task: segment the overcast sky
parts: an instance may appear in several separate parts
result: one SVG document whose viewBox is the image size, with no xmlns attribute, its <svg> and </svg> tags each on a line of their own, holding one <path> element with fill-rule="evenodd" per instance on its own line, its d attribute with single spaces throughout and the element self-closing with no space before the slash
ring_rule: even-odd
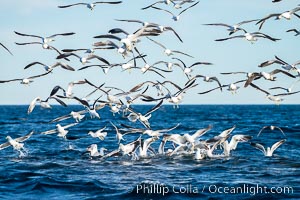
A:
<svg viewBox="0 0 300 200">
<path fill-rule="evenodd" d="M 294 37 L 294 33 L 286 33 L 287 29 L 295 28 L 300 29 L 300 19 L 294 16 L 290 21 L 284 19 L 279 21 L 268 20 L 261 31 L 282 40 L 277 42 L 261 39 L 253 44 L 242 39 L 230 40 L 222 42 L 214 42 L 215 39 L 227 37 L 228 33 L 224 27 L 205 26 L 202 24 L 219 22 L 233 24 L 244 20 L 259 19 L 271 13 L 277 13 L 292 9 L 298 5 L 300 1 L 288 0 L 275 4 L 268 0 L 203 0 L 195 7 L 182 14 L 181 18 L 178 22 L 174 22 L 169 14 L 161 11 L 151 9 L 145 10 L 139 9 L 155 1 L 145 0 L 125 0 L 121 5 L 97 5 L 92 12 L 83 6 L 79 6 L 61 9 L 56 6 L 78 2 L 73 0 L 60 1 L 56 0 L 24 0 L 20 1 L 2 1 L 0 8 L 1 25 L 0 42 L 5 45 L 13 52 L 14 56 L 9 55 L 6 51 L 0 48 L 1 64 L 0 80 L 26 77 L 44 73 L 43 67 L 35 66 L 26 70 L 22 69 L 28 64 L 37 61 L 50 65 L 56 63 L 56 51 L 44 50 L 39 45 L 18 46 L 13 43 L 18 42 L 40 41 L 37 39 L 18 36 L 13 31 L 44 36 L 48 36 L 55 33 L 72 32 L 77 34 L 66 37 L 57 37 L 52 45 L 59 49 L 70 48 L 90 48 L 93 43 L 100 40 L 92 38 L 97 35 L 106 34 L 108 30 L 117 27 L 132 32 L 138 29 L 140 25 L 114 21 L 114 19 L 137 19 L 173 27 L 183 39 L 184 43 L 180 43 L 172 33 L 168 32 L 153 38 L 171 49 L 175 49 L 191 54 L 196 58 L 180 57 L 188 65 L 198 61 L 211 62 L 215 65 L 194 67 L 193 75 L 199 74 L 218 77 L 222 84 L 227 84 L 246 78 L 242 75 L 233 75 L 229 76 L 221 75 L 220 72 L 243 71 L 271 71 L 282 66 L 276 65 L 267 67 L 262 69 L 257 67 L 262 62 L 271 59 L 276 55 L 290 63 L 300 60 L 299 53 L 300 36 Z M 29 86 L 22 85 L 18 82 L 13 82 L 0 84 L 0 104 L 29 104 L 31 100 L 38 96 L 46 98 L 54 86 L 59 85 L 65 88 L 69 82 L 86 78 L 98 85 L 105 82 L 107 86 L 112 86 L 127 90 L 139 83 L 148 80 L 165 80 L 154 73 L 141 74 L 140 70 L 132 70 L 131 73 L 121 72 L 121 68 L 113 68 L 106 76 L 99 68 L 92 68 L 82 71 L 71 72 L 57 68 L 50 75 L 37 79 Z M 183 100 L 183 104 L 274 104 L 265 98 L 264 94 L 252 88 L 242 88 L 234 95 L 227 91 L 216 91 L 203 95 L 196 94 L 217 87 L 217 84 L 198 81 L 199 85 L 186 93 Z M 159 60 L 172 61 L 171 57 L 166 57 L 160 47 L 143 37 L 141 42 L 137 46 L 143 54 L 147 54 L 147 61 L 151 64 Z M 277 82 L 271 82 L 261 79 L 255 83 L 265 89 L 277 86 L 289 87 L 295 80 L 278 73 Z M 178 67 L 171 73 L 165 73 L 166 80 L 170 80 L 182 86 L 188 79 Z M 114 50 L 105 51 L 100 50 L 95 53 L 113 63 L 126 61 Z M 81 97 L 90 92 L 91 88 L 87 86 L 80 86 L 74 89 L 75 95 Z M 284 104 L 298 104 L 300 93 L 285 98 Z M 70 65 L 78 70 L 82 65 L 76 58 L 71 57 Z M 242 26 L 250 32 L 258 31 L 258 27 L 252 23 Z M 169 6 L 158 5 L 175 13 L 181 12 Z M 300 83 L 294 87 L 294 91 L 300 90 Z M 100 63 L 93 60 L 94 64 Z M 140 61 L 139 66 L 144 65 Z"/>
</svg>

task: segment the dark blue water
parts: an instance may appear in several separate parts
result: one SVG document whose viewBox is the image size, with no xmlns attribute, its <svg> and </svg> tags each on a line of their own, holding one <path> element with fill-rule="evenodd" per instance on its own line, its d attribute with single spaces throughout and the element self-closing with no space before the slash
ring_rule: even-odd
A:
<svg viewBox="0 0 300 200">
<path fill-rule="evenodd" d="M 281 132 L 266 130 L 259 138 L 255 137 L 262 126 L 275 125 L 281 127 L 287 136 L 287 142 L 278 149 L 273 157 L 264 157 L 260 151 L 251 147 L 249 143 L 241 143 L 228 159 L 208 159 L 197 161 L 192 156 L 179 156 L 167 157 L 161 155 L 133 161 L 129 157 L 113 158 L 106 160 L 92 159 L 82 154 L 88 146 L 94 143 L 111 151 L 118 147 L 114 130 L 109 121 L 115 124 L 125 123 L 139 127 L 141 125 L 129 123 L 120 115 L 113 116 L 111 112 L 106 108 L 99 111 L 101 120 L 87 118 L 78 125 L 71 128 L 68 136 L 71 140 L 67 141 L 54 135 L 47 135 L 35 134 L 24 143 L 28 151 L 28 156 L 19 157 L 19 153 L 10 148 L 0 151 L 0 199 L 106 199 L 188 199 L 192 198 L 211 199 L 275 199 L 300 198 L 300 164 L 299 160 L 300 126 L 300 105 L 250 105 L 223 105 L 194 106 L 190 105 L 175 109 L 171 106 L 164 106 L 152 115 L 150 122 L 153 129 L 168 128 L 180 123 L 179 127 L 171 132 L 181 134 L 194 132 L 211 124 L 215 127 L 202 137 L 206 139 L 218 134 L 223 130 L 236 125 L 237 127 L 232 134 L 245 134 L 253 136 L 252 142 L 258 142 L 268 146 L 283 138 Z M 68 113 L 72 110 L 77 111 L 83 108 L 79 106 L 71 106 L 66 109 L 55 105 L 52 110 L 35 109 L 31 115 L 27 116 L 27 106 L 0 106 L 0 143 L 6 142 L 5 137 L 9 135 L 15 138 L 26 134 L 33 130 L 37 133 L 55 128 L 55 124 L 48 124 L 50 120 Z M 90 130 L 94 131 L 107 125 L 108 136 L 102 141 L 92 138 L 86 133 Z M 124 143 L 133 141 L 139 135 L 126 135 Z M 147 106 L 133 106 L 142 113 L 151 107 Z M 74 122 L 70 119 L 60 123 L 63 125 Z M 152 146 L 157 149 L 160 141 L 156 141 Z"/>
</svg>

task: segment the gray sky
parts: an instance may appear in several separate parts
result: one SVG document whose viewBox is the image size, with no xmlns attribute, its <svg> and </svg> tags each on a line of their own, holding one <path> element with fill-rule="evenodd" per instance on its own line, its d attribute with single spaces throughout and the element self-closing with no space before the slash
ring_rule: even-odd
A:
<svg viewBox="0 0 300 200">
<path fill-rule="evenodd" d="M 24 0 L 20 1 L 2 1 L 0 8 L 1 26 L 0 41 L 12 51 L 14 56 L 10 55 L 2 49 L 0 50 L 1 62 L 1 69 L 0 80 L 20 78 L 44 73 L 44 68 L 37 66 L 24 70 L 25 66 L 35 60 L 50 65 L 56 62 L 56 52 L 42 49 L 39 45 L 17 46 L 13 42 L 23 42 L 40 41 L 33 38 L 18 36 L 13 31 L 44 36 L 66 32 L 73 32 L 77 34 L 66 37 L 59 37 L 51 44 L 59 49 L 70 48 L 90 48 L 93 43 L 100 40 L 92 38 L 97 35 L 106 34 L 109 29 L 120 27 L 132 33 L 139 28 L 139 24 L 130 24 L 116 21 L 113 19 L 136 19 L 171 26 L 176 30 L 185 42 L 181 44 L 172 33 L 165 33 L 155 39 L 170 48 L 186 52 L 194 56 L 194 59 L 183 56 L 179 56 L 188 65 L 198 61 L 211 62 L 215 65 L 194 67 L 193 75 L 200 74 L 218 77 L 222 84 L 228 84 L 243 79 L 244 75 L 223 76 L 220 72 L 243 71 L 271 71 L 282 66 L 276 65 L 261 69 L 257 67 L 261 62 L 271 59 L 276 55 L 288 62 L 293 63 L 299 60 L 299 45 L 300 37 L 294 37 L 292 33 L 286 33 L 287 29 L 295 28 L 299 29 L 300 20 L 295 16 L 289 21 L 284 19 L 279 21 L 271 20 L 267 21 L 261 31 L 274 37 L 283 39 L 277 42 L 261 39 L 253 44 L 242 39 L 230 40 L 222 42 L 214 42 L 215 39 L 227 37 L 228 33 L 224 27 L 205 26 L 201 24 L 219 22 L 233 24 L 244 20 L 259 19 L 271 13 L 281 12 L 292 9 L 298 5 L 299 1 L 293 0 L 283 0 L 283 2 L 274 4 L 269 0 L 203 0 L 195 7 L 182 14 L 181 18 L 178 22 L 174 22 L 169 14 L 161 11 L 150 9 L 142 11 L 141 8 L 150 4 L 155 1 L 141 0 L 125 0 L 119 5 L 97 5 L 92 12 L 83 6 L 60 9 L 56 6 L 78 2 L 71 0 L 62 1 L 54 0 Z M 0 104 L 29 104 L 31 100 L 38 96 L 46 98 L 53 87 L 58 84 L 66 88 L 69 82 L 85 78 L 99 85 L 105 82 L 107 86 L 115 86 L 126 90 L 145 80 L 165 80 L 153 73 L 141 74 L 140 70 L 134 70 L 130 73 L 122 72 L 120 68 L 114 68 L 105 76 L 100 68 L 92 68 L 82 71 L 70 72 L 57 68 L 50 75 L 37 79 L 29 86 L 22 85 L 18 82 L 0 84 Z M 234 95 L 227 91 L 216 91 L 203 95 L 196 94 L 215 87 L 217 83 L 208 83 L 198 80 L 199 86 L 187 92 L 184 97 L 183 104 L 274 104 L 265 98 L 264 94 L 252 88 L 242 88 Z M 144 38 L 137 46 L 141 52 L 147 54 L 147 61 L 151 64 L 158 60 L 172 61 L 171 57 L 164 56 L 162 48 Z M 278 73 L 276 82 L 271 82 L 260 80 L 255 83 L 265 89 L 271 87 L 280 86 L 289 87 L 295 80 Z M 179 68 L 175 68 L 172 73 L 165 73 L 166 79 L 182 85 L 188 80 Z M 105 58 L 112 63 L 124 62 L 123 58 L 114 50 L 106 51 L 99 50 L 96 54 Z M 73 92 L 80 97 L 92 90 L 87 86 L 78 86 Z M 283 103 L 292 104 L 299 103 L 299 93 L 285 98 Z M 82 65 L 76 58 L 71 57 L 70 65 L 78 70 Z M 242 26 L 250 32 L 258 31 L 258 27 L 252 23 Z M 160 5 L 175 13 L 181 12 L 169 6 Z M 300 90 L 300 83 L 294 87 L 294 91 Z M 139 67 L 144 63 L 139 62 Z M 93 60 L 94 64 L 99 63 Z"/>
</svg>

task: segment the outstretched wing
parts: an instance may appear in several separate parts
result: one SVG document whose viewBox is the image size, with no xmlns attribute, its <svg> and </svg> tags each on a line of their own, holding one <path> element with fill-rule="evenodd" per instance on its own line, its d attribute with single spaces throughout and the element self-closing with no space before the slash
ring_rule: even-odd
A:
<svg viewBox="0 0 300 200">
<path fill-rule="evenodd" d="M 14 30 L 15 34 L 22 36 L 34 37 L 38 38 L 43 39 L 43 37 L 35 35 L 26 34 L 20 33 L 16 31 L 15 32 Z"/>
<path fill-rule="evenodd" d="M 9 49 L 1 43 L 0 44 L 1 46 L 12 55 L 13 55 Z"/>
<path fill-rule="evenodd" d="M 4 143 L 0 145 L 0 150 L 4 149 L 10 146 L 11 144 L 8 142 Z"/>
<path fill-rule="evenodd" d="M 286 141 L 286 139 L 282 139 L 284 140 L 281 140 L 272 145 L 270 152 L 273 154 L 274 151 Z"/>
<path fill-rule="evenodd" d="M 261 129 L 258 134 L 257 137 L 260 135 L 263 130 L 269 127 L 270 126 L 265 126 L 262 128 Z"/>
<path fill-rule="evenodd" d="M 214 40 L 217 41 L 223 41 L 231 39 L 239 38 L 243 38 L 246 36 L 242 35 L 237 35 L 239 36 L 234 36 L 226 38 L 218 39 Z"/>
<path fill-rule="evenodd" d="M 67 8 L 72 6 L 81 5 L 89 5 L 86 3 L 77 3 L 73 4 L 61 6 L 58 6 L 58 8 Z"/>
<path fill-rule="evenodd" d="M 22 142 L 28 139 L 33 135 L 34 131 L 31 131 L 30 133 L 22 137 L 16 138 L 15 141 L 18 142 Z"/>
<path fill-rule="evenodd" d="M 250 143 L 250 145 L 259 150 L 262 152 L 263 152 L 264 155 L 266 155 L 266 151 L 264 147 L 260 144 L 258 143 Z"/>
<path fill-rule="evenodd" d="M 76 33 L 72 32 L 70 32 L 66 33 L 54 34 L 48 37 L 49 38 L 53 38 L 57 36 L 66 36 L 73 35 Z"/>
</svg>

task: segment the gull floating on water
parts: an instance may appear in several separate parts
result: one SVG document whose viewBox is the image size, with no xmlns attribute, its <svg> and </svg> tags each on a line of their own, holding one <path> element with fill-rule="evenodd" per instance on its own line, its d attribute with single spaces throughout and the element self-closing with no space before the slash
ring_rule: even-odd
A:
<svg viewBox="0 0 300 200">
<path fill-rule="evenodd" d="M 155 153 L 154 149 L 150 146 L 153 142 L 154 142 L 158 140 L 158 137 L 153 137 L 143 140 L 142 138 L 139 148 L 140 152 L 139 150 L 139 156 L 142 157 L 147 157 L 148 155 L 148 150 L 150 150 L 154 155 Z"/>
<path fill-rule="evenodd" d="M 88 153 L 89 151 L 90 156 L 93 157 L 102 157 L 104 156 L 104 152 L 108 150 L 107 149 L 103 147 L 100 148 L 99 153 L 98 150 L 97 144 L 93 144 L 89 146 L 86 150 Z"/>
<path fill-rule="evenodd" d="M 227 140 L 223 143 L 224 153 L 224 155 L 229 156 L 231 150 L 235 150 L 237 146 L 238 143 L 241 142 L 247 142 L 252 139 L 252 136 L 246 135 L 233 135 L 229 143 Z"/>
<path fill-rule="evenodd" d="M 281 140 L 272 145 L 271 149 L 270 147 L 266 147 L 268 148 L 266 150 L 261 144 L 257 143 L 250 143 L 251 145 L 252 146 L 263 152 L 264 155 L 268 157 L 272 157 L 275 150 L 285 142 L 286 142 L 286 139 L 282 139 L 284 140 Z"/>
<path fill-rule="evenodd" d="M 123 155 L 128 155 L 132 156 L 133 159 L 137 158 L 136 152 L 135 152 L 140 145 L 141 143 L 141 139 L 139 136 L 139 138 L 132 142 L 125 145 L 121 143 L 119 145 L 119 149 Z"/>
</svg>

